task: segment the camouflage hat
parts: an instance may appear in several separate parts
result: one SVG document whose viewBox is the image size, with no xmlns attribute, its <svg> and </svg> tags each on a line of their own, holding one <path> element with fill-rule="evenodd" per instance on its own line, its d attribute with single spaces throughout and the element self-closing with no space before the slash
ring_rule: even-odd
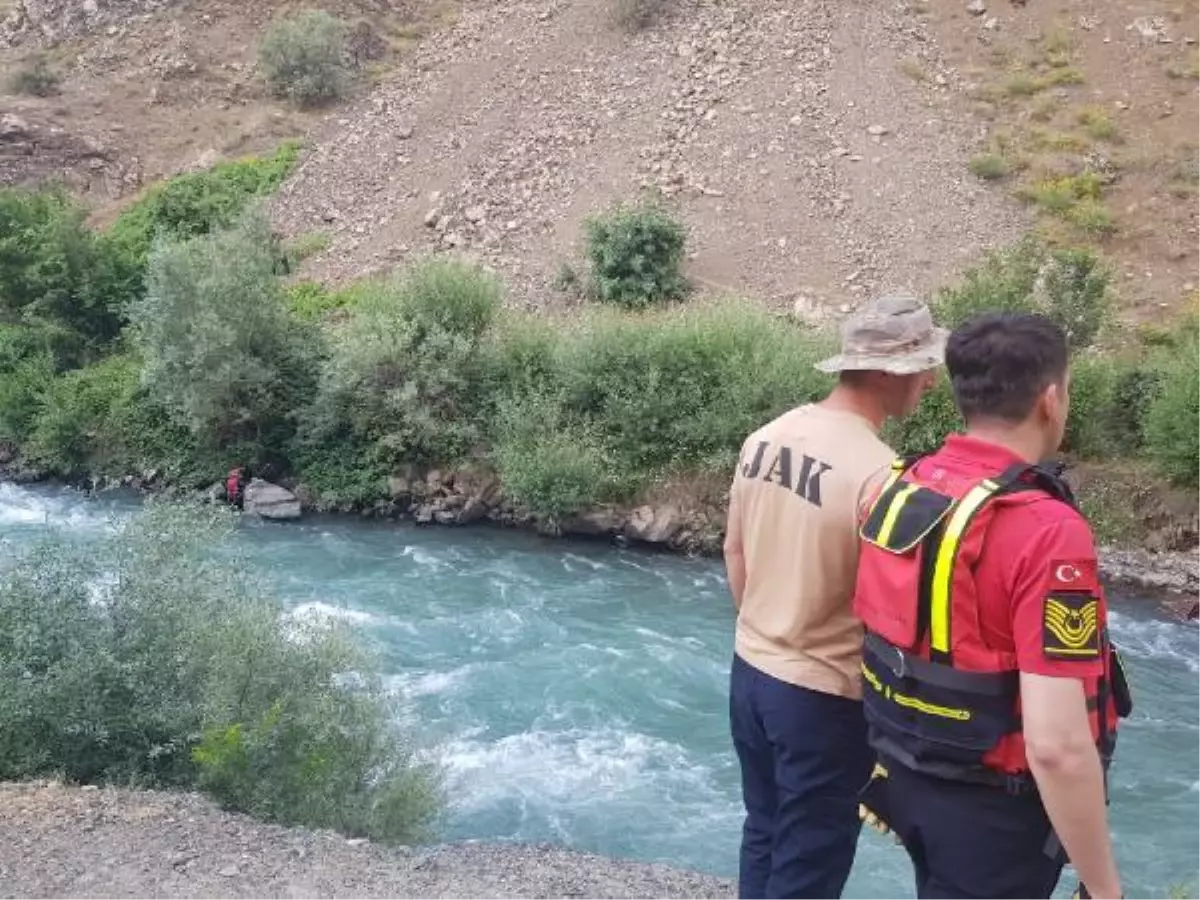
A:
<svg viewBox="0 0 1200 900">
<path fill-rule="evenodd" d="M 842 345 L 840 354 L 816 364 L 817 369 L 829 373 L 847 370 L 871 370 L 903 375 L 918 373 L 942 365 L 948 330 L 935 326 L 927 306 L 911 294 L 898 293 L 884 295 L 847 319 L 841 329 Z"/>
</svg>

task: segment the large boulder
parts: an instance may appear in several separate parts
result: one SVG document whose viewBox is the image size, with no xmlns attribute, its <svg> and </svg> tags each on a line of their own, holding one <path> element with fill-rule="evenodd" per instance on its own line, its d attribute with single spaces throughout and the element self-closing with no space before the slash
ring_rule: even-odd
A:
<svg viewBox="0 0 1200 900">
<path fill-rule="evenodd" d="M 630 540 L 654 544 L 667 544 L 685 527 L 685 519 L 678 509 L 672 506 L 664 506 L 656 509 L 650 506 L 642 506 L 633 511 L 625 527 L 625 537 Z"/>
<path fill-rule="evenodd" d="M 266 519 L 279 520 L 298 519 L 301 515 L 301 506 L 297 497 L 291 492 L 275 484 L 256 478 L 246 486 L 244 494 L 243 511 L 254 514 Z"/>
</svg>

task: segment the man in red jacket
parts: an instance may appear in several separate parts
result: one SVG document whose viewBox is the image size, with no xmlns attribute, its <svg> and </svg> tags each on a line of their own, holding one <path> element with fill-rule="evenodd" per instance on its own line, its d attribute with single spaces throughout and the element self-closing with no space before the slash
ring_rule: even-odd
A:
<svg viewBox="0 0 1200 900">
<path fill-rule="evenodd" d="M 1117 718 L 1128 714 L 1131 703 L 1116 652 L 1107 636 L 1107 609 L 1092 534 L 1066 486 L 1040 463 L 1056 452 L 1063 438 L 1069 409 L 1068 347 L 1062 329 L 1040 315 L 990 313 L 955 329 L 947 342 L 946 365 L 967 433 L 951 435 L 939 450 L 917 461 L 899 461 L 863 520 L 854 609 L 865 625 L 863 650 L 864 710 L 879 765 L 863 801 L 901 839 L 914 864 L 918 897 L 1050 897 L 1067 856 L 1094 897 L 1122 896 L 1107 826 L 1106 772 L 1115 745 Z"/>
</svg>

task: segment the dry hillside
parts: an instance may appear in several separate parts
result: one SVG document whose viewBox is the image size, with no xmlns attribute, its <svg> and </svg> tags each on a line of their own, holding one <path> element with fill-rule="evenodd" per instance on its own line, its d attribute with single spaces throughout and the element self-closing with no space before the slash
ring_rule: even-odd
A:
<svg viewBox="0 0 1200 900">
<path fill-rule="evenodd" d="M 578 265 L 580 224 L 588 214 L 646 188 L 662 190 L 690 226 L 690 273 L 700 284 L 820 315 L 890 284 L 930 289 L 991 247 L 1036 224 L 1063 238 L 1094 240 L 1121 263 L 1125 307 L 1140 318 L 1180 304 L 1196 280 L 1196 2 L 1164 0 L 1106 3 L 1096 0 L 838 2 L 834 0 L 662 0 L 665 16 L 634 34 L 613 24 L 610 0 L 329 0 L 324 7 L 354 23 L 362 73 L 355 95 L 335 109 L 302 113 L 266 96 L 254 66 L 256 41 L 270 22 L 300 7 L 284 1 L 239 4 L 205 0 L 0 0 L 0 64 L 11 73 L 40 55 L 65 76 L 59 93 L 44 98 L 6 96 L 0 132 L 0 180 L 15 183 L 61 174 L 94 202 L 101 222 L 148 182 L 171 173 L 305 135 L 311 148 L 275 203 L 276 222 L 286 233 L 325 232 L 329 250 L 307 261 L 305 276 L 338 282 L 432 249 L 455 249 L 476 255 L 508 276 L 514 301 L 534 307 L 563 302 L 553 285 L 564 263 Z M 1103 175 L 1102 209 L 1051 212 L 1015 196 L 1031 185 L 1081 172 Z M 972 158 L 991 152 L 1004 174 L 992 182 L 971 172 Z"/>
</svg>

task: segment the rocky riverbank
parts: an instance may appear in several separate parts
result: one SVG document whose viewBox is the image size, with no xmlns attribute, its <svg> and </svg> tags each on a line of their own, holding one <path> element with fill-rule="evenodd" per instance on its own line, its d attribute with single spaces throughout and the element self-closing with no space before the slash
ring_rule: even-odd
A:
<svg viewBox="0 0 1200 900">
<path fill-rule="evenodd" d="M 0 784 L 0 896 L 7 897 L 403 897 L 733 897 L 734 885 L 721 879 L 666 867 L 612 859 L 544 845 L 499 845 L 474 842 L 426 847 L 386 847 L 328 832 L 284 828 L 223 811 L 198 795 L 64 786 L 55 782 Z"/>
<path fill-rule="evenodd" d="M 523 512 L 506 498 L 497 475 L 482 463 L 454 469 L 407 470 L 388 479 L 387 495 L 367 504 L 340 503 L 321 496 L 304 483 L 284 478 L 276 485 L 257 480 L 247 495 L 247 508 L 269 518 L 295 518 L 303 513 L 336 514 L 440 526 L 489 525 L 535 531 L 547 536 L 606 541 L 622 546 L 636 546 L 706 557 L 720 556 L 725 524 L 724 494 L 719 490 L 692 487 L 665 491 L 645 502 L 601 507 L 555 522 L 542 520 Z M 1106 578 L 1137 593 L 1150 595 L 1175 617 L 1196 619 L 1200 580 L 1196 549 L 1174 550 L 1101 546 L 1101 568 Z M 89 479 L 77 485 L 89 490 L 131 489 L 145 493 L 180 494 L 183 490 L 165 480 L 159 472 L 153 470 L 119 479 Z M 0 464 L 0 480 L 31 482 L 41 480 L 40 474 L 21 468 L 14 459 L 7 468 Z M 224 486 L 218 482 L 202 493 L 207 500 L 218 502 L 224 499 Z"/>
</svg>

